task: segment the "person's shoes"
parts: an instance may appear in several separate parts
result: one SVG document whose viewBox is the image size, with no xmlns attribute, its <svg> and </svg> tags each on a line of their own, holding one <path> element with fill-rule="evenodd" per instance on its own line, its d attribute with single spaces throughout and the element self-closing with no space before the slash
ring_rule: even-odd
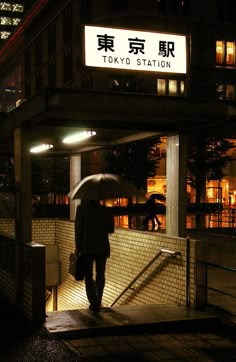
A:
<svg viewBox="0 0 236 362">
<path fill-rule="evenodd" d="M 92 312 L 99 312 L 100 308 L 101 307 L 97 306 L 90 305 L 89 308 Z"/>
</svg>

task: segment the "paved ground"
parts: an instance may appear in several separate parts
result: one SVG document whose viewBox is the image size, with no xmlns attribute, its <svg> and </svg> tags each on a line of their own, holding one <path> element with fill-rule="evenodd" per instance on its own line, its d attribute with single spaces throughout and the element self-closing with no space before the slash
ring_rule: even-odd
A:
<svg viewBox="0 0 236 362">
<path fill-rule="evenodd" d="M 142 361 L 184 361 L 188 362 L 197 361 L 221 361 L 223 362 L 236 361 L 236 342 L 235 335 L 233 336 L 224 330 L 214 331 L 205 329 L 207 331 L 191 332 L 173 332 L 153 334 L 148 333 L 136 335 L 112 336 L 70 340 L 69 343 L 70 348 L 74 350 L 77 355 L 78 361 L 99 361 L 104 362 L 108 361 L 113 362 L 128 361 L 133 361 L 137 362 Z"/>
<path fill-rule="evenodd" d="M 0 341 L 0 362 L 16 362 L 24 361 L 29 362 L 38 361 L 77 362 L 75 361 L 94 362 L 112 362 L 133 361 L 137 362 L 144 361 L 210 361 L 227 362 L 236 361 L 236 329 L 233 323 L 229 324 L 230 321 L 226 323 L 210 323 L 206 322 L 195 326 L 191 324 L 182 326 L 180 321 L 177 328 L 169 325 L 167 329 L 162 324 L 163 330 L 158 329 L 158 333 L 152 325 L 151 329 L 146 325 L 139 329 L 137 334 L 135 330 L 119 329 L 119 333 L 110 335 L 95 334 L 85 337 L 74 337 L 64 338 L 49 332 L 43 327 L 32 329 L 13 307 L 0 298 L 1 310 L 1 319 L 2 335 Z M 93 318 L 99 322 L 99 315 L 93 315 Z"/>
</svg>

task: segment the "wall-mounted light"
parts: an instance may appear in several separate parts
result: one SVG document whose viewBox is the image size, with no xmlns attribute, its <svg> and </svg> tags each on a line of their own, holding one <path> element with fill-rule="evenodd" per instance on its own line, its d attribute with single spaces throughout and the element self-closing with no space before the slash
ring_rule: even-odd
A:
<svg viewBox="0 0 236 362">
<path fill-rule="evenodd" d="M 93 136 L 97 134 L 96 133 L 95 131 L 83 131 L 78 133 L 72 134 L 64 138 L 62 142 L 66 144 L 70 144 L 79 142 L 83 140 Z"/>
<path fill-rule="evenodd" d="M 43 152 L 54 147 L 53 146 L 52 144 L 42 144 L 37 146 L 36 146 L 30 149 L 30 152 L 33 153 L 38 153 Z"/>
</svg>

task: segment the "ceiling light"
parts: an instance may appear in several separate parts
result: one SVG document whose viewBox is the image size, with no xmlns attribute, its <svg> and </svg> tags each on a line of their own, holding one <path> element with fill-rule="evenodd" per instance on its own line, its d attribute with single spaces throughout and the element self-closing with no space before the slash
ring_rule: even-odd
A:
<svg viewBox="0 0 236 362">
<path fill-rule="evenodd" d="M 68 136 L 63 139 L 63 143 L 70 144 L 74 143 L 79 142 L 92 136 L 96 135 L 96 132 L 94 131 L 85 131 L 77 133 Z"/>
<path fill-rule="evenodd" d="M 33 153 L 39 153 L 47 150 L 54 147 L 53 146 L 52 144 L 42 144 L 37 146 L 36 146 L 30 149 L 30 152 Z"/>
</svg>

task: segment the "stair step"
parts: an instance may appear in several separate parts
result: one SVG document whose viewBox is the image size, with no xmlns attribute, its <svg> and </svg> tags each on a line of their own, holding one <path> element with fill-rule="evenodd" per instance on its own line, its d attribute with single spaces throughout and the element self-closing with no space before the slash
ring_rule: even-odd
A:
<svg viewBox="0 0 236 362">
<path fill-rule="evenodd" d="M 44 326 L 47 332 L 54 336 L 62 338 L 77 338 L 97 336 L 114 335 L 130 333 L 139 333 L 147 330 L 151 333 L 152 329 L 156 333 L 171 330 L 184 330 L 189 331 L 204 328 L 214 328 L 221 323 L 219 318 L 214 312 L 205 310 L 196 310 L 189 308 L 179 307 L 175 305 L 157 305 L 122 306 L 102 308 L 99 313 L 94 313 L 87 309 L 48 312 Z"/>
</svg>

